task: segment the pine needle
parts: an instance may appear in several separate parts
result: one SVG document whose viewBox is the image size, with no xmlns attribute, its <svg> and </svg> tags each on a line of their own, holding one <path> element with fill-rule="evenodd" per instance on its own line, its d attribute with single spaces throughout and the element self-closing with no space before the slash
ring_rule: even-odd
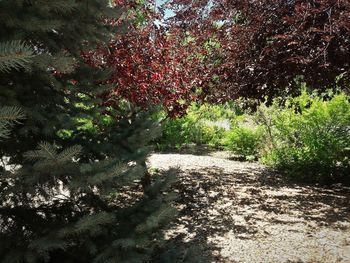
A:
<svg viewBox="0 0 350 263">
<path fill-rule="evenodd" d="M 34 55 L 32 49 L 23 42 L 19 41 L 10 41 L 6 42 L 0 43 L 0 72 L 8 72 L 14 69 L 14 70 L 18 70 L 22 68 L 26 68 L 28 63 L 30 62 L 30 60 Z"/>
</svg>

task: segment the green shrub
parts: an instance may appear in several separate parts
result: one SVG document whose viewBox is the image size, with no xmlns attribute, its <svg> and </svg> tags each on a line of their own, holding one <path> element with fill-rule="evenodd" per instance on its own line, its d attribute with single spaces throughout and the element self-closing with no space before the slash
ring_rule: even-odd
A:
<svg viewBox="0 0 350 263">
<path fill-rule="evenodd" d="M 212 121 L 216 121 L 228 119 L 233 119 L 237 116 L 235 115 L 240 115 L 241 113 L 238 106 L 235 103 L 231 102 L 232 103 L 227 103 L 219 105 L 210 104 L 206 103 L 199 105 L 201 104 L 193 104 L 189 109 L 188 113 L 191 115 L 197 116 L 198 118 Z"/>
<path fill-rule="evenodd" d="M 201 133 L 202 131 L 201 137 L 202 135 L 201 140 L 202 138 L 201 144 L 206 144 L 215 148 L 220 148 L 220 147 L 222 144 L 222 140 L 225 135 L 226 132 L 225 129 L 221 128 L 217 126 L 203 124 L 201 127 Z"/>
<path fill-rule="evenodd" d="M 337 181 L 350 180 L 350 108 L 349 97 L 343 93 L 335 94 L 309 94 L 304 90 L 297 98 L 276 98 L 271 105 L 261 104 L 254 114 L 244 114 L 238 106 L 239 102 L 223 105 L 195 104 L 190 107 L 187 115 L 181 118 L 164 121 L 162 140 L 158 142 L 161 147 L 180 147 L 190 144 L 205 144 L 217 148 L 224 148 L 244 157 L 248 160 L 259 158 L 264 163 L 285 172 L 291 176 L 304 181 L 331 182 Z"/>
<path fill-rule="evenodd" d="M 228 131 L 223 141 L 223 143 L 227 149 L 232 151 L 237 154 L 250 158 L 253 156 L 257 156 L 260 142 L 262 136 L 261 129 L 257 128 L 249 127 L 237 127 Z"/>
<path fill-rule="evenodd" d="M 349 179 L 350 175 L 350 108 L 349 97 L 342 93 L 338 94 L 325 101 L 322 96 L 308 94 L 305 90 L 301 95 L 293 99 L 287 99 L 284 107 L 280 108 L 276 105 L 280 102 L 275 101 L 271 107 L 262 106 L 259 108 L 261 123 L 264 123 L 265 130 L 269 132 L 269 136 L 272 142 L 269 149 L 265 150 L 261 159 L 265 163 L 273 167 L 283 170 L 290 175 L 304 181 L 316 181 L 324 183 Z"/>
<path fill-rule="evenodd" d="M 188 114 L 180 118 L 174 119 L 168 119 L 164 122 L 162 127 L 163 129 L 163 134 L 162 138 L 160 142 L 164 147 L 175 147 L 180 148 L 185 145 L 192 143 L 196 143 L 197 144 L 201 143 L 202 139 L 202 134 L 201 127 L 198 116 L 190 112 Z"/>
<path fill-rule="evenodd" d="M 192 144 L 203 145 L 203 144 L 211 146 L 215 148 L 220 147 L 222 139 L 225 134 L 225 127 L 220 126 L 220 121 L 226 120 L 233 117 L 235 115 L 233 110 L 229 104 L 223 105 L 216 105 L 202 104 L 204 105 L 193 104 L 188 110 L 187 115 L 176 119 L 168 119 L 162 124 L 163 131 L 163 135 L 161 139 L 157 141 L 158 148 L 161 149 L 172 147 L 180 148 L 186 145 Z"/>
<path fill-rule="evenodd" d="M 158 142 L 158 147 L 173 147 L 180 148 L 184 146 L 184 145 L 193 144 L 201 145 L 204 144 L 215 147 L 219 146 L 224 135 L 225 130 L 219 127 L 206 124 L 204 121 L 193 117 L 189 115 L 181 118 L 168 120 L 163 124 L 163 134 L 162 138 Z"/>
</svg>

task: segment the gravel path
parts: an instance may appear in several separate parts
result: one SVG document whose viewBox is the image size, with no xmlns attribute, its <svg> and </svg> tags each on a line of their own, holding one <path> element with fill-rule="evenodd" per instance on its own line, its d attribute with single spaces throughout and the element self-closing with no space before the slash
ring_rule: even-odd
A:
<svg viewBox="0 0 350 263">
<path fill-rule="evenodd" d="M 168 237 L 175 238 L 185 244 L 194 244 L 200 247 L 208 262 L 331 262 L 350 262 L 350 188 L 337 185 L 328 188 L 305 186 L 291 183 L 279 175 L 268 171 L 264 166 L 256 163 L 238 162 L 221 158 L 220 153 L 212 156 L 199 156 L 187 154 L 153 154 L 149 160 L 150 167 L 166 170 L 171 167 L 176 167 L 180 168 L 179 181 L 175 187 L 179 194 L 179 199 L 176 204 L 180 211 L 179 217 L 171 230 L 167 233 Z"/>
</svg>

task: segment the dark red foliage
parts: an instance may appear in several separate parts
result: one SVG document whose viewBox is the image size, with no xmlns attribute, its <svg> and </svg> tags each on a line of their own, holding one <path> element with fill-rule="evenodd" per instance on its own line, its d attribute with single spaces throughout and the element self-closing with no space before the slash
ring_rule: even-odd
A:
<svg viewBox="0 0 350 263">
<path fill-rule="evenodd" d="M 134 7 L 136 12 L 123 19 L 124 23 L 127 19 L 133 21 L 127 25 L 127 31 L 123 34 L 117 34 L 108 47 L 104 47 L 84 53 L 83 56 L 86 62 L 96 67 L 111 69 L 113 73 L 107 83 L 115 86 L 111 91 L 103 95 L 104 105 L 107 106 L 118 107 L 121 100 L 126 100 L 134 104 L 143 108 L 147 108 L 152 105 L 163 105 L 170 117 L 176 117 L 184 114 L 189 104 L 196 99 L 195 93 L 196 75 L 194 71 L 199 69 L 195 66 L 200 62 L 198 57 L 190 57 L 189 50 L 194 51 L 197 47 L 192 43 L 185 44 L 173 34 L 169 34 L 162 26 L 154 24 L 156 20 L 160 19 L 159 14 L 150 9 L 146 6 L 137 6 L 130 7 L 130 0 L 127 6 L 129 9 Z M 109 24 L 120 24 L 120 21 L 109 20 Z M 125 4 L 124 1 L 115 1 L 119 4 Z M 142 13 L 141 19 L 136 15 Z"/>
<path fill-rule="evenodd" d="M 102 96 L 105 106 L 118 107 L 121 100 L 127 100 L 143 108 L 161 104 L 172 117 L 182 115 L 191 102 L 199 99 L 220 102 L 242 96 L 249 97 L 262 98 L 267 95 L 271 97 L 287 93 L 297 93 L 298 89 L 294 79 L 297 75 L 303 75 L 306 82 L 315 88 L 325 88 L 333 85 L 337 76 L 342 75 L 343 87 L 348 87 L 343 83 L 349 83 L 350 73 L 350 1 L 346 0 L 224 0 L 220 1 L 202 0 L 170 0 L 164 4 L 162 12 L 156 12 L 153 8 L 155 2 L 147 1 L 141 5 L 139 1 L 118 0 L 114 2 L 129 11 L 128 15 L 116 20 L 110 19 L 105 21 L 113 26 L 124 25 L 125 34 L 118 33 L 108 47 L 104 47 L 83 54 L 86 61 L 96 67 L 112 69 L 112 77 L 106 82 L 115 86 L 112 90 Z M 161 20 L 167 7 L 174 10 L 176 15 L 160 25 L 155 22 Z M 211 47 L 210 41 L 217 43 Z"/>
<path fill-rule="evenodd" d="M 274 96 L 282 94 L 286 91 L 290 93 L 297 93 L 297 88 L 293 79 L 298 75 L 303 75 L 306 82 L 315 88 L 323 88 L 331 86 L 334 82 L 337 76 L 342 75 L 343 86 L 345 90 L 350 77 L 350 0 L 223 0 L 219 1 L 199 0 L 171 0 L 165 4 L 174 10 L 177 15 L 168 21 L 169 27 L 188 32 L 196 37 L 197 45 L 201 45 L 210 38 L 214 37 L 221 43 L 221 47 L 214 52 L 220 59 L 220 64 L 215 64 L 213 60 L 207 63 L 208 75 L 220 77 L 217 82 L 204 82 L 202 87 L 212 100 L 235 98 L 239 96 L 260 98 L 266 95 Z"/>
</svg>

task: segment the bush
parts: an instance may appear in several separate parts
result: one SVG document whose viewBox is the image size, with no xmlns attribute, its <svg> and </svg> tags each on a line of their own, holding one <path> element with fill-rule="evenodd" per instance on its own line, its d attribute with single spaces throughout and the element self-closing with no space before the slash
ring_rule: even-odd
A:
<svg viewBox="0 0 350 263">
<path fill-rule="evenodd" d="M 165 121 L 163 128 L 164 132 L 161 145 L 181 147 L 188 144 L 205 144 L 217 148 L 224 148 L 244 157 L 248 160 L 259 158 L 260 161 L 289 175 L 302 181 L 328 183 L 350 180 L 350 108 L 349 97 L 343 93 L 335 94 L 308 94 L 304 89 L 299 97 L 291 98 L 277 98 L 268 105 L 264 103 L 260 104 L 254 114 L 243 114 L 235 108 L 236 104 L 216 106 L 206 104 L 201 106 L 195 105 L 191 106 L 187 115 L 182 118 Z"/>
<path fill-rule="evenodd" d="M 157 141 L 158 148 L 161 149 L 172 147 L 180 148 L 186 145 L 193 144 L 202 145 L 204 144 L 216 148 L 221 146 L 221 142 L 225 134 L 225 129 L 229 128 L 229 123 L 224 122 L 233 116 L 234 116 L 234 111 L 230 109 L 230 105 L 214 105 L 202 104 L 204 105 L 193 104 L 188 110 L 187 115 L 176 119 L 168 119 L 162 124 L 163 131 L 163 135 L 161 139 Z"/>
<path fill-rule="evenodd" d="M 242 155 L 249 158 L 256 157 L 258 154 L 259 145 L 262 137 L 261 129 L 257 128 L 245 127 L 236 127 L 227 132 L 223 142 L 227 149 L 232 151 L 237 154 Z"/>
<path fill-rule="evenodd" d="M 325 96 L 313 95 L 303 91 L 301 95 L 293 99 L 287 99 L 283 107 L 279 109 L 277 105 L 280 102 L 276 101 L 271 107 L 261 106 L 258 111 L 266 131 L 269 131 L 269 137 L 271 142 L 270 149 L 265 150 L 261 159 L 264 163 L 276 168 L 283 170 L 288 174 L 304 181 L 315 181 L 323 183 L 338 181 L 348 180 L 350 172 L 350 108 L 349 97 L 342 93 L 332 96 L 329 100 L 324 100 Z"/>
<path fill-rule="evenodd" d="M 163 135 L 162 139 L 160 143 L 166 147 L 173 147 L 180 148 L 184 145 L 192 143 L 196 143 L 199 144 L 202 140 L 202 134 L 200 125 L 196 121 L 193 117 L 189 116 L 184 117 L 172 120 L 167 120 L 163 125 Z"/>
</svg>

